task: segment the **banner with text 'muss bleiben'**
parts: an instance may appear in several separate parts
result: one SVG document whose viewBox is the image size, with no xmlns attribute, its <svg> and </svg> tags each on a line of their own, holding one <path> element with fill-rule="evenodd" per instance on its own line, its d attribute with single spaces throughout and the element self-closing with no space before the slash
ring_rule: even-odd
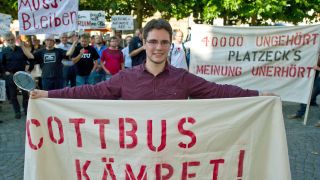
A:
<svg viewBox="0 0 320 180">
<path fill-rule="evenodd" d="M 263 27 L 224 27 L 200 25 L 195 25 L 192 29 L 190 72 L 202 77 L 210 81 L 224 84 L 233 84 L 244 88 L 255 89 L 262 91 L 272 92 L 280 96 L 282 100 L 287 101 L 303 103 L 307 103 L 310 95 L 315 72 L 313 68 L 317 63 L 320 41 L 320 25 L 300 26 L 285 26 L 277 27 L 273 26 Z"/>
<path fill-rule="evenodd" d="M 26 125 L 26 137 L 24 175 L 25 180 L 38 180 L 107 179 L 212 179 L 219 180 L 242 179 L 252 179 L 267 180 L 276 179 L 287 180 L 291 179 L 285 130 L 280 99 L 276 97 L 252 97 L 209 100 L 136 101 L 43 99 L 30 100 Z"/>
<path fill-rule="evenodd" d="M 41 34 L 59 34 L 65 32 L 73 31 L 77 29 L 77 20 L 78 4 L 78 0 L 50 1 L 44 1 L 18 0 L 18 16 L 19 22 L 20 34 L 28 35 Z"/>
</svg>

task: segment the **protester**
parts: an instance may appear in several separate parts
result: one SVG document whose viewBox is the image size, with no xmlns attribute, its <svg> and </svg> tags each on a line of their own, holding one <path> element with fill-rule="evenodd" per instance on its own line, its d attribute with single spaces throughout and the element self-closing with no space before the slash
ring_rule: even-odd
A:
<svg viewBox="0 0 320 180">
<path fill-rule="evenodd" d="M 79 46 L 77 41 L 74 41 L 71 48 L 70 47 L 70 51 L 74 51 L 73 55 L 72 56 L 72 60 L 76 67 L 76 83 L 78 87 L 78 85 L 89 84 L 93 84 L 93 72 L 96 70 L 97 66 L 97 61 L 99 57 L 99 56 L 95 49 L 91 46 L 89 46 L 89 41 L 90 37 L 89 34 L 85 33 L 80 36 L 80 43 L 81 45 Z"/>
<path fill-rule="evenodd" d="M 30 53 L 26 54 L 28 58 L 33 59 L 34 59 L 36 64 L 37 63 L 41 65 L 40 66 L 42 70 L 42 85 L 44 90 L 47 90 L 60 89 L 64 87 L 63 70 L 63 65 L 62 63 L 63 59 L 67 59 L 68 58 L 67 53 L 65 50 L 59 48 L 55 48 L 55 42 L 54 35 L 46 35 L 45 38 L 45 48 L 43 48 L 39 50 L 33 54 Z"/>
<path fill-rule="evenodd" d="M 171 65 L 177 68 L 182 68 L 188 70 L 187 58 L 188 50 L 189 52 L 189 47 L 186 47 L 185 43 L 183 43 L 183 33 L 181 30 L 177 30 L 179 31 L 176 31 L 174 38 L 175 41 L 171 44 L 170 52 L 169 53 L 169 61 Z"/>
<path fill-rule="evenodd" d="M 126 46 L 125 41 L 122 37 L 122 31 L 118 30 L 116 30 L 115 33 L 115 37 L 117 37 L 119 42 L 118 45 L 118 49 L 121 50 Z"/>
<path fill-rule="evenodd" d="M 317 97 L 320 93 L 320 76 L 319 78 L 320 71 L 320 67 L 319 69 L 320 63 L 320 54 L 318 57 L 318 61 L 316 66 L 314 66 L 314 70 L 316 71 L 314 80 L 313 87 L 311 95 L 310 106 L 314 106 L 318 107 L 318 104 L 316 103 Z M 300 108 L 299 109 L 295 114 L 291 115 L 288 116 L 288 119 L 301 119 L 305 114 L 307 105 L 305 104 L 300 104 Z"/>
<path fill-rule="evenodd" d="M 121 70 L 124 69 L 124 64 L 123 53 L 118 49 L 119 41 L 118 37 L 114 36 L 110 38 L 110 44 L 108 48 L 102 52 L 101 59 L 102 68 L 103 68 L 106 73 L 106 78 L 107 80 L 111 78 L 111 76 L 115 75 L 117 73 Z"/>
<path fill-rule="evenodd" d="M 7 33 L 3 35 L 3 36 L 6 47 L 3 48 L 2 63 L 4 73 L 5 71 L 5 75 L 4 77 L 6 82 L 6 86 L 8 89 L 11 103 L 15 112 L 15 116 L 16 120 L 21 118 L 21 114 L 20 105 L 17 98 L 17 93 L 18 89 L 13 80 L 13 75 L 18 71 L 25 71 L 26 66 L 29 64 L 28 72 L 32 71 L 33 65 L 28 59 L 26 55 L 27 53 L 31 53 L 24 47 L 23 43 L 21 43 L 21 47 L 15 45 L 15 40 L 16 42 L 15 36 L 10 32 Z M 22 97 L 23 95 L 22 103 L 24 111 L 24 114 L 28 113 L 27 112 L 28 101 L 29 95 L 28 97 L 28 92 L 22 90 Z"/>
<path fill-rule="evenodd" d="M 76 86 L 76 77 L 74 68 L 75 68 L 73 63 L 70 57 L 68 57 L 62 60 L 63 68 L 63 86 L 66 87 L 70 85 L 72 87 Z M 68 43 L 68 34 L 66 33 L 62 33 L 60 36 L 60 45 L 59 43 L 56 47 L 64 50 L 67 51 L 71 49 L 71 45 L 72 44 Z"/>
<path fill-rule="evenodd" d="M 162 19 L 154 19 L 147 23 L 144 29 L 143 38 L 147 56 L 145 63 L 132 68 L 123 70 L 111 77 L 110 81 L 106 81 L 93 85 L 86 85 L 78 87 L 66 88 L 59 90 L 46 91 L 40 90 L 35 90 L 31 92 L 31 98 L 65 98 L 88 99 L 111 99 L 134 100 L 150 100 L 173 99 L 181 99 L 196 98 L 200 99 L 213 98 L 228 98 L 235 97 L 258 96 L 259 91 L 242 89 L 240 87 L 229 85 L 221 85 L 207 81 L 202 78 L 190 73 L 186 70 L 173 67 L 167 63 L 167 56 L 170 48 L 172 37 L 172 29 L 169 23 Z M 273 95 L 273 93 L 260 93 L 260 95 Z"/>
<path fill-rule="evenodd" d="M 129 54 L 129 46 L 131 39 L 132 41 L 132 36 L 126 36 L 126 38 L 125 38 L 127 46 L 123 49 L 122 48 L 122 52 L 124 57 L 125 62 L 124 64 L 125 68 L 131 68 L 132 66 L 132 60 Z"/>
<path fill-rule="evenodd" d="M 104 65 L 101 62 L 101 58 L 99 58 L 98 59 L 96 71 L 94 71 L 94 84 L 98 83 L 104 80 L 105 80 L 106 73 L 105 72 L 102 66 Z M 103 40 L 101 35 L 96 35 L 95 38 L 95 43 L 94 47 L 97 52 L 99 56 L 100 57 L 102 56 L 102 52 L 106 49 L 108 48 L 104 45 Z"/>
<path fill-rule="evenodd" d="M 138 65 L 143 64 L 146 59 L 146 53 L 145 49 L 143 45 L 142 38 L 142 29 L 139 29 L 139 34 L 137 34 L 138 36 L 133 37 L 129 45 L 129 54 L 132 60 L 132 67 Z"/>
</svg>

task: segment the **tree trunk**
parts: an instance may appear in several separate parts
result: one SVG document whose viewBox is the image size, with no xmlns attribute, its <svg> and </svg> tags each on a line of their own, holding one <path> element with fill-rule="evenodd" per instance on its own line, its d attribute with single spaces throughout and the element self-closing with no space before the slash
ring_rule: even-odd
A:
<svg viewBox="0 0 320 180">
<path fill-rule="evenodd" d="M 141 28 L 142 27 L 143 17 L 143 5 L 144 1 L 142 0 L 138 0 L 136 1 L 136 5 L 137 9 L 134 11 L 136 11 L 135 13 L 137 16 L 136 20 L 137 22 L 137 28 Z"/>
</svg>

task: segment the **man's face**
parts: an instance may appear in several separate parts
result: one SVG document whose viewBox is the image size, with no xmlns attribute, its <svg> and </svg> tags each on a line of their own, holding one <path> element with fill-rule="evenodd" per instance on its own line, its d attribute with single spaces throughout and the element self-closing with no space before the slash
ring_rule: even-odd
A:
<svg viewBox="0 0 320 180">
<path fill-rule="evenodd" d="M 81 36 L 80 41 L 82 47 L 87 47 L 89 44 L 89 39 L 87 38 L 82 37 Z"/>
<path fill-rule="evenodd" d="M 100 36 L 95 36 L 95 43 L 98 44 L 102 44 L 102 37 Z"/>
<path fill-rule="evenodd" d="M 10 37 L 6 37 L 4 40 L 4 41 L 6 44 L 8 46 L 12 48 L 16 47 L 15 46 L 15 37 L 13 36 L 8 36 Z"/>
<path fill-rule="evenodd" d="M 111 39 L 110 42 L 110 47 L 116 48 L 116 46 L 117 48 L 119 44 L 119 40 L 117 39 Z"/>
<path fill-rule="evenodd" d="M 162 29 L 153 29 L 148 33 L 147 37 L 148 38 L 143 41 L 146 52 L 147 57 L 147 61 L 149 61 L 156 64 L 162 64 L 166 62 L 171 43 L 169 34 L 166 30 Z"/>
<path fill-rule="evenodd" d="M 48 49 L 52 49 L 54 47 L 55 43 L 56 42 L 52 39 L 46 39 L 45 42 L 46 46 Z"/>
<path fill-rule="evenodd" d="M 180 43 L 182 43 L 183 36 L 182 32 L 178 31 L 175 36 L 175 40 Z"/>
<path fill-rule="evenodd" d="M 68 36 L 66 35 L 62 35 L 60 39 L 61 41 L 61 43 L 66 44 L 68 41 Z"/>
</svg>

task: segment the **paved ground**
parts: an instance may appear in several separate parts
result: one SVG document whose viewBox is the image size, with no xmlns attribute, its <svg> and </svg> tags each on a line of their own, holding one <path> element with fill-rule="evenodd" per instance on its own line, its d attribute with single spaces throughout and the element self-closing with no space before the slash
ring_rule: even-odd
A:
<svg viewBox="0 0 320 180">
<path fill-rule="evenodd" d="M 290 163 L 292 176 L 292 180 L 320 180 L 320 129 L 313 126 L 320 117 L 320 112 L 318 107 L 311 107 L 307 126 L 302 125 L 302 120 L 288 120 L 286 116 L 295 112 L 300 107 L 295 103 L 284 103 L 283 106 L 288 144 Z M 25 121 L 24 123 L 25 116 L 18 120 L 13 118 L 14 115 L 10 103 L 6 102 L 4 104 L 0 104 L 2 107 L 2 111 L 0 111 L 0 120 L 4 122 L 0 124 L 0 180 L 19 180 L 23 179 L 24 155 L 25 129 Z"/>
</svg>

